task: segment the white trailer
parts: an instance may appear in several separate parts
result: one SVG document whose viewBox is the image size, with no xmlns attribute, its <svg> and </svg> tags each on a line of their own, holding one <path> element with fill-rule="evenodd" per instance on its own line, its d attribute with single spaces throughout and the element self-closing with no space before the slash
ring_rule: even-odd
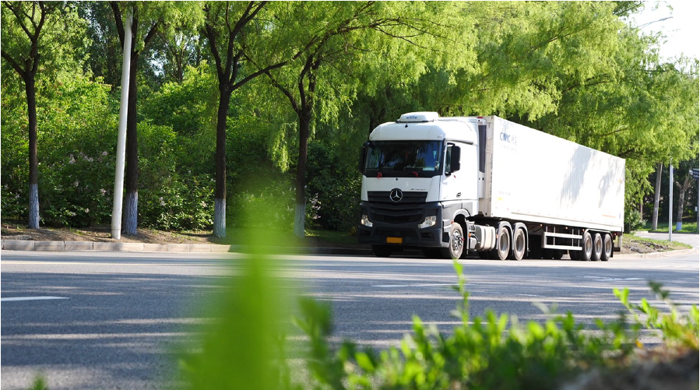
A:
<svg viewBox="0 0 700 390">
<path fill-rule="evenodd" d="M 623 159 L 493 116 L 440 118 L 436 112 L 403 114 L 399 120 L 377 126 L 364 146 L 360 168 L 363 178 L 361 202 L 362 216 L 358 232 L 359 242 L 371 244 L 376 255 L 385 256 L 405 247 L 421 248 L 427 256 L 461 257 L 473 252 L 494 259 L 561 258 L 567 251 L 572 259 L 608 261 L 613 255 L 615 239 L 623 230 L 625 163 Z"/>
</svg>

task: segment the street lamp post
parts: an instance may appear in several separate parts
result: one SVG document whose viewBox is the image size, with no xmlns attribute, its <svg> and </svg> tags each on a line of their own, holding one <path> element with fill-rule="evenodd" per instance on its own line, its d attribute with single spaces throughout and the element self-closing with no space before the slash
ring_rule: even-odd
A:
<svg viewBox="0 0 700 390">
<path fill-rule="evenodd" d="M 671 157 L 669 167 L 669 218 L 668 222 L 669 226 L 669 241 L 672 241 L 672 236 L 673 220 L 672 216 L 673 212 L 673 170 L 672 159 Z"/>
</svg>

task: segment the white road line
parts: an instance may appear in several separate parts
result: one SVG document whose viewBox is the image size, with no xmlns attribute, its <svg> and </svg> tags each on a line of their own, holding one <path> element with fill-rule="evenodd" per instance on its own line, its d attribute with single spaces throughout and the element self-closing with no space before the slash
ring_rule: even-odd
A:
<svg viewBox="0 0 700 390">
<path fill-rule="evenodd" d="M 13 301 L 21 301 L 42 300 L 57 300 L 68 299 L 70 298 L 62 297 L 44 296 L 41 296 L 37 297 L 22 297 L 4 298 L 0 298 L 0 301 L 4 302 Z"/>
<path fill-rule="evenodd" d="M 458 286 L 457 284 L 435 283 L 433 284 L 414 284 L 392 285 L 374 285 L 371 287 L 382 288 L 395 288 L 416 287 L 443 287 Z"/>
</svg>

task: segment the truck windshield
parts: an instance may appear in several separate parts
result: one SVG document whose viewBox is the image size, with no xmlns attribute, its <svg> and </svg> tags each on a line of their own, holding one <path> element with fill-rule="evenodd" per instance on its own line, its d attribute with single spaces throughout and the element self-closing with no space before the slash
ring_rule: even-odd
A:
<svg viewBox="0 0 700 390">
<path fill-rule="evenodd" d="M 367 157 L 365 163 L 365 176 L 375 176 L 380 173 L 386 177 L 431 177 L 441 174 L 442 148 L 442 142 L 438 141 L 373 141 L 368 145 Z"/>
</svg>

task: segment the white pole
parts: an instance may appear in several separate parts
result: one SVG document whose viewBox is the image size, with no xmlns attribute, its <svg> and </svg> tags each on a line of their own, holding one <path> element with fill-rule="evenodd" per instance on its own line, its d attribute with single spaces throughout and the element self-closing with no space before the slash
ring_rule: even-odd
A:
<svg viewBox="0 0 700 390">
<path fill-rule="evenodd" d="M 672 217 L 673 211 L 673 172 L 672 157 L 669 166 L 669 219 L 668 224 L 669 222 L 669 241 L 672 241 L 672 235 L 673 221 Z"/>
<path fill-rule="evenodd" d="M 132 24 L 132 15 L 129 13 L 126 20 L 124 36 L 123 61 L 121 89 L 121 100 L 116 162 L 114 189 L 114 198 L 111 231 L 112 238 L 119 240 L 121 236 L 122 204 L 123 200 L 124 174 L 126 137 L 126 127 L 128 108 L 129 82 L 130 70 L 130 54 L 132 42 L 131 26 Z"/>
</svg>

